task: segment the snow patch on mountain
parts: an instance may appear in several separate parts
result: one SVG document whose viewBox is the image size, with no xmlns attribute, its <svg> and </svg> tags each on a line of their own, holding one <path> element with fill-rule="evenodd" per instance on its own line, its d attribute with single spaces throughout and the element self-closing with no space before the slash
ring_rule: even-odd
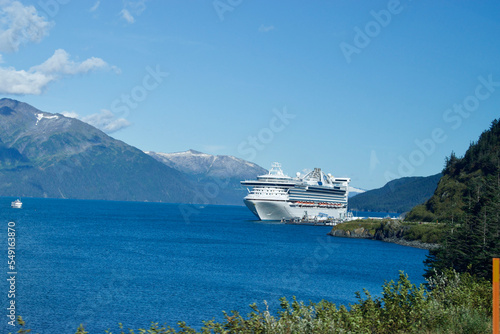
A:
<svg viewBox="0 0 500 334">
<path fill-rule="evenodd" d="M 267 170 L 257 165 L 233 156 L 223 155 L 212 155 L 190 149 L 189 151 L 170 153 L 165 153 L 146 151 L 145 153 L 151 156 L 157 160 L 169 166 L 185 173 L 199 176 L 223 178 L 232 178 L 244 180 L 259 175 L 266 174 Z"/>
<path fill-rule="evenodd" d="M 367 191 L 359 188 L 357 188 L 350 186 L 349 187 L 349 192 L 352 193 L 363 193 Z"/>
<path fill-rule="evenodd" d="M 50 116 L 45 115 L 41 113 L 39 113 L 36 115 L 37 121 L 35 125 L 38 125 L 39 121 L 40 121 L 44 118 L 49 119 L 57 119 L 60 117 L 56 115 Z"/>
</svg>

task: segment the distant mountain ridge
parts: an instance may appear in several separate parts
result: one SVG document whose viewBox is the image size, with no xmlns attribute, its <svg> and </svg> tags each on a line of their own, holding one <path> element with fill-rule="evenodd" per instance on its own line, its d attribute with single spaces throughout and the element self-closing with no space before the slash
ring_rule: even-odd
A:
<svg viewBox="0 0 500 334">
<path fill-rule="evenodd" d="M 0 196 L 46 197 L 59 198 L 121 200 L 175 202 L 190 202 L 195 196 L 195 186 L 190 179 L 178 171 L 158 162 L 141 151 L 118 140 L 113 139 L 101 131 L 84 122 L 58 114 L 43 112 L 25 103 L 5 98 L 0 100 Z"/>
<path fill-rule="evenodd" d="M 253 178 L 268 171 L 254 164 L 231 156 L 214 156 L 191 150 L 186 152 L 168 154 L 151 152 L 145 153 L 138 149 L 111 137 L 92 126 L 77 119 L 41 111 L 25 103 L 5 98 L 0 100 L 0 196 L 40 197 L 86 199 L 188 203 L 219 204 L 241 204 L 246 191 L 238 182 L 244 178 Z"/>
<path fill-rule="evenodd" d="M 405 177 L 388 182 L 384 187 L 367 191 L 349 199 L 349 210 L 369 211 L 392 212 L 403 213 L 409 211 L 415 206 L 424 202 L 430 198 L 433 194 L 441 177 L 441 173 L 426 177 Z"/>
<path fill-rule="evenodd" d="M 251 162 L 228 155 L 212 155 L 193 150 L 173 153 L 144 152 L 112 137 L 84 122 L 58 114 L 41 111 L 25 103 L 5 98 L 0 100 L 0 196 L 39 197 L 189 203 L 244 205 L 242 199 L 247 193 L 247 189 L 241 186 L 240 181 L 266 174 L 267 170 Z M 349 199 L 350 209 L 380 211 L 394 211 L 403 210 L 397 202 L 382 200 L 380 196 L 392 195 L 385 192 L 375 194 L 376 201 L 370 195 L 375 191 L 368 191 Z M 401 188 L 401 181 L 396 180 L 391 183 L 391 188 Z M 418 197 L 418 204 L 428 199 Z M 395 192 L 396 198 L 402 194 Z"/>
<path fill-rule="evenodd" d="M 192 175 L 202 175 L 207 177 L 232 178 L 238 178 L 242 179 L 249 178 L 254 178 L 258 175 L 267 174 L 267 170 L 255 164 L 233 156 L 223 155 L 211 155 L 190 149 L 190 150 L 182 152 L 170 153 L 144 152 L 170 167 Z"/>
<path fill-rule="evenodd" d="M 184 152 L 170 153 L 144 152 L 166 165 L 190 176 L 194 182 L 204 185 L 215 185 L 217 188 L 217 196 L 210 196 L 210 193 L 206 191 L 205 197 L 212 197 L 213 204 L 224 204 L 243 205 L 243 198 L 247 193 L 246 187 L 241 186 L 240 181 L 247 179 L 254 179 L 259 175 L 267 174 L 267 170 L 255 164 L 233 156 L 223 155 L 211 155 L 190 149 Z"/>
</svg>

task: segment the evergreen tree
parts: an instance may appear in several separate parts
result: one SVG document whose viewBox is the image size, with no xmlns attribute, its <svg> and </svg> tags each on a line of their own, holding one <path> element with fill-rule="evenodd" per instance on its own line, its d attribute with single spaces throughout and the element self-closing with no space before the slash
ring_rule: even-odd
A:
<svg viewBox="0 0 500 334">
<path fill-rule="evenodd" d="M 500 256 L 500 122 L 496 120 L 492 122 L 491 128 L 483 133 L 477 143 L 472 143 L 463 158 L 457 159 L 453 153 L 446 163 L 444 174 L 448 183 L 447 188 L 442 185 L 441 189 L 450 189 L 449 184 L 456 184 L 457 193 L 461 193 L 461 199 L 455 203 L 462 203 L 458 220 L 454 219 L 453 210 L 439 209 L 442 211 L 432 213 L 443 218 L 443 211 L 445 213 L 447 228 L 447 235 L 440 248 L 431 251 L 425 263 L 427 269 L 426 276 L 431 276 L 435 270 L 439 272 L 451 267 L 459 272 L 470 272 L 484 278 L 491 279 L 491 258 Z M 436 194 L 428 203 L 430 207 L 439 208 L 440 194 Z"/>
</svg>

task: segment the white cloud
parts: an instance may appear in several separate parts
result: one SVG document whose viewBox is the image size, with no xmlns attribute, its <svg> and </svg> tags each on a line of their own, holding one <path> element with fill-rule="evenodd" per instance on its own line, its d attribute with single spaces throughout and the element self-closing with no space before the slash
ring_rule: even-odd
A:
<svg viewBox="0 0 500 334">
<path fill-rule="evenodd" d="M 131 14 L 127 9 L 122 9 L 122 11 L 120 13 L 125 20 L 129 23 L 131 24 L 135 22 L 135 20 L 133 16 Z"/>
<path fill-rule="evenodd" d="M 120 130 L 130 126 L 132 125 L 129 121 L 123 118 L 119 118 L 111 121 L 104 126 L 101 130 L 109 134 Z"/>
<path fill-rule="evenodd" d="M 59 49 L 55 51 L 53 56 L 40 65 L 34 66 L 30 70 L 47 74 L 67 74 L 72 75 L 82 73 L 86 73 L 90 71 L 95 69 L 108 67 L 107 63 L 100 58 L 92 57 L 80 63 L 75 62 L 69 59 L 70 56 L 65 50 Z"/>
<path fill-rule="evenodd" d="M 139 15 L 146 9 L 146 4 L 145 4 L 147 0 L 129 0 L 125 1 L 125 6 L 131 9 L 134 14 Z"/>
<path fill-rule="evenodd" d="M 52 76 L 43 74 L 43 73 L 25 71 L 23 70 L 18 71 L 11 67 L 7 68 L 0 68 L 0 93 L 9 94 L 18 94 L 22 95 L 26 94 L 37 95 L 41 94 L 46 85 L 56 79 Z"/>
<path fill-rule="evenodd" d="M 92 114 L 88 116 L 82 117 L 77 113 L 73 111 L 64 111 L 60 113 L 66 117 L 78 119 L 91 125 L 109 134 L 118 131 L 131 125 L 129 121 L 123 118 L 117 118 L 115 114 L 110 111 L 106 109 L 102 109 L 100 113 Z"/>
<path fill-rule="evenodd" d="M 25 94 L 40 95 L 50 82 L 60 79 L 64 75 L 74 75 L 83 73 L 87 73 L 93 70 L 111 68 L 106 62 L 99 58 L 92 57 L 82 62 L 76 62 L 69 59 L 69 54 L 65 51 L 61 49 L 55 51 L 54 55 L 40 65 L 34 66 L 27 71 L 23 70 L 17 70 L 11 67 L 4 68 L 0 67 L 0 93 L 11 94 Z"/>
<path fill-rule="evenodd" d="M 90 8 L 90 12 L 94 12 L 99 8 L 100 4 L 100 0 L 99 0 Z"/>
<path fill-rule="evenodd" d="M 62 115 L 66 117 L 79 119 L 80 117 L 76 112 L 72 111 L 65 111 L 61 112 Z"/>
<path fill-rule="evenodd" d="M 275 27 L 271 25 L 272 26 L 265 26 L 263 23 L 259 28 L 259 32 L 268 32 L 275 29 Z"/>
<path fill-rule="evenodd" d="M 110 110 L 102 109 L 100 113 L 93 114 L 85 117 L 81 118 L 81 120 L 109 134 L 130 126 L 131 124 L 129 121 L 123 118 L 117 118 Z"/>
<path fill-rule="evenodd" d="M 118 74 L 118 75 L 122 73 L 122 70 L 118 67 L 113 65 L 112 67 L 111 65 L 111 69 L 116 73 L 114 74 Z"/>
<path fill-rule="evenodd" d="M 141 15 L 142 13 L 146 8 L 146 1 L 148 0 L 125 0 L 124 3 L 124 7 L 121 11 L 120 13 L 121 17 L 131 24 L 135 22 L 135 16 Z"/>
<path fill-rule="evenodd" d="M 0 0 L 0 51 L 5 52 L 14 52 L 19 50 L 20 45 L 29 42 L 40 42 L 47 34 L 52 25 L 41 16 L 39 16 L 34 6 L 25 6 L 18 1 L 8 0 Z"/>
</svg>

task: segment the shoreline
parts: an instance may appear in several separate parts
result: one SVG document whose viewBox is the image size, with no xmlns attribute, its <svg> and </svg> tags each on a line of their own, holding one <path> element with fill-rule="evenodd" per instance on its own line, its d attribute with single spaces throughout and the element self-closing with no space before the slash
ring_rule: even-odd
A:
<svg viewBox="0 0 500 334">
<path fill-rule="evenodd" d="M 440 247 L 440 245 L 435 243 L 428 243 L 417 240 L 408 240 L 404 238 L 405 234 L 405 229 L 395 225 L 393 229 L 383 231 L 377 230 L 373 231 L 369 230 L 364 227 L 360 227 L 352 229 L 338 229 L 339 225 L 335 225 L 332 230 L 326 234 L 333 237 L 352 238 L 374 240 L 398 244 L 399 245 L 416 248 L 430 250 L 435 249 Z"/>
</svg>

